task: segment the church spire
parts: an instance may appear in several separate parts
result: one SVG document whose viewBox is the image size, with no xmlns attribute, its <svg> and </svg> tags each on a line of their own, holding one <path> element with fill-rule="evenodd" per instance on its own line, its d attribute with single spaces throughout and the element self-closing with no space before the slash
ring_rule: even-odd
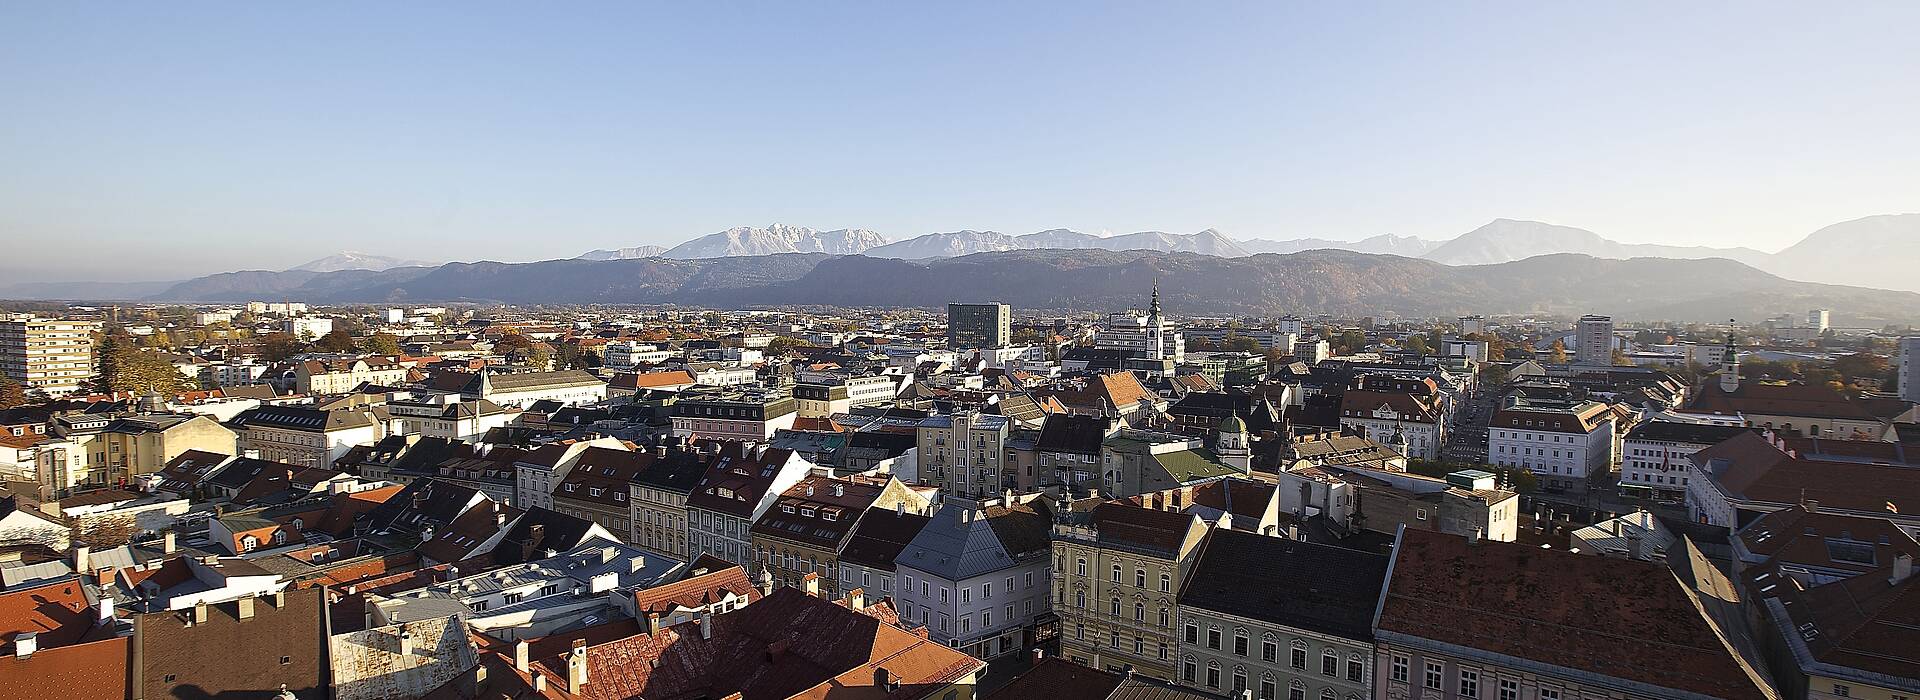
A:
<svg viewBox="0 0 1920 700">
<path fill-rule="evenodd" d="M 1160 300 L 1160 295 L 1158 287 L 1158 276 L 1156 275 L 1153 282 L 1151 300 L 1149 310 L 1149 316 L 1158 317 L 1161 309 Z"/>
</svg>

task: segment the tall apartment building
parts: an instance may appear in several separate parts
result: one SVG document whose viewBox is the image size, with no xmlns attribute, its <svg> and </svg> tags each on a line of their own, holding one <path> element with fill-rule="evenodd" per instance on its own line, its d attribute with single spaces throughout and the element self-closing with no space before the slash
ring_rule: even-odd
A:
<svg viewBox="0 0 1920 700">
<path fill-rule="evenodd" d="M 1820 308 L 1808 311 L 1807 318 L 1807 326 L 1817 332 L 1824 332 L 1831 327 L 1831 323 L 1830 319 L 1831 313 L 1830 309 Z"/>
<path fill-rule="evenodd" d="M 1612 364 L 1614 324 L 1610 316 L 1588 315 L 1582 317 L 1578 322 L 1575 339 L 1575 363 L 1584 366 L 1608 366 Z"/>
<path fill-rule="evenodd" d="M 94 374 L 92 333 L 98 326 L 97 322 L 83 320 L 38 318 L 27 314 L 13 314 L 0 321 L 0 373 L 31 390 L 39 390 L 53 396 L 61 396 L 79 391 Z"/>
<path fill-rule="evenodd" d="M 1898 348 L 1898 384 L 1900 397 L 1906 401 L 1920 403 L 1920 336 L 1900 338 Z"/>
<path fill-rule="evenodd" d="M 995 348 L 1005 346 L 1011 343 L 1010 320 L 1010 306 L 1004 303 L 993 302 L 976 304 L 952 303 L 948 305 L 948 341 L 951 349 Z"/>
</svg>

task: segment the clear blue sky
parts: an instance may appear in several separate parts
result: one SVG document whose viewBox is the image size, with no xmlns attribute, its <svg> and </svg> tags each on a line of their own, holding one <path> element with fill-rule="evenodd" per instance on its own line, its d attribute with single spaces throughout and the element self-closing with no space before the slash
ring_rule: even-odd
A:
<svg viewBox="0 0 1920 700">
<path fill-rule="evenodd" d="M 1920 210 L 1920 2 L 1873 3 L 1063 3 L 372 3 L 5 3 L 0 19 L 0 275 L 17 279 L 175 279 L 232 268 L 282 268 L 342 249 L 435 259 L 524 260 L 572 256 L 590 248 L 670 243 L 728 227 L 771 223 L 875 229 L 894 238 L 954 229 L 1221 230 L 1238 237 L 1354 239 L 1383 232 L 1449 238 L 1496 217 L 1531 218 L 1587 228 L 1619 240 L 1782 248 L 1822 225 L 1871 214 Z"/>
</svg>

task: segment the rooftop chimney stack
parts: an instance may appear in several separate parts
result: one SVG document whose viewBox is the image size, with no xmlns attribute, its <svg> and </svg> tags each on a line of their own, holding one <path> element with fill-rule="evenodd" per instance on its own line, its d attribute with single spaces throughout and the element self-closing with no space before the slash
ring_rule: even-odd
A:
<svg viewBox="0 0 1920 700">
<path fill-rule="evenodd" d="M 803 576 L 802 581 L 802 585 L 806 594 L 810 596 L 818 596 L 820 593 L 820 576 L 816 573 L 811 572 Z"/>
<path fill-rule="evenodd" d="M 111 624 L 115 619 L 115 599 L 110 595 L 101 595 L 98 601 L 99 624 Z"/>
<path fill-rule="evenodd" d="M 410 655 L 413 651 L 413 646 L 414 636 L 411 630 L 403 626 L 402 630 L 398 636 L 398 654 L 403 657 Z"/>
<path fill-rule="evenodd" d="M 249 595 L 236 600 L 236 616 L 242 620 L 251 619 L 254 615 L 254 609 L 255 599 Z"/>
<path fill-rule="evenodd" d="M 79 545 L 72 548 L 73 567 L 76 572 L 84 574 L 91 571 L 90 562 L 90 547 L 83 545 Z"/>
<path fill-rule="evenodd" d="M 517 640 L 514 644 L 514 663 L 516 671 L 525 672 L 529 671 L 530 656 L 529 645 L 527 641 L 523 639 Z"/>
<path fill-rule="evenodd" d="M 1889 584 L 1898 585 L 1913 577 L 1913 555 L 1903 553 L 1895 556 Z"/>
<path fill-rule="evenodd" d="M 170 529 L 163 534 L 163 545 L 162 543 L 163 554 L 170 555 L 174 554 L 177 550 L 177 533 Z"/>
<path fill-rule="evenodd" d="M 699 622 L 701 639 L 710 639 L 712 635 L 713 616 L 711 612 L 703 609 L 699 614 Z"/>
<path fill-rule="evenodd" d="M 577 639 L 572 642 L 572 647 L 569 653 L 567 662 L 568 678 L 568 691 L 572 694 L 581 694 L 588 681 L 586 658 L 586 644 L 584 639 Z"/>
<path fill-rule="evenodd" d="M 37 633 L 31 632 L 23 632 L 16 635 L 13 639 L 16 658 L 23 659 L 30 658 L 37 650 Z"/>
</svg>

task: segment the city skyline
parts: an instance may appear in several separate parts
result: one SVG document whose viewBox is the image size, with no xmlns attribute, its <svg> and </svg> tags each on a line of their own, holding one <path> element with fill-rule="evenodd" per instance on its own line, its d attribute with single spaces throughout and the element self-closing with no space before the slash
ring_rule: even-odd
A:
<svg viewBox="0 0 1920 700">
<path fill-rule="evenodd" d="M 1355 240 L 1384 233 L 1445 240 L 1502 216 L 1576 226 L 1622 242 L 1746 247 L 1775 252 L 1823 226 L 1860 217 L 1920 210 L 1910 185 L 1920 137 L 1904 126 L 1920 113 L 1919 61 L 1900 41 L 1920 9 L 1891 3 L 1860 7 L 1844 18 L 1795 5 L 1546 7 L 1222 6 L 1200 11 L 1095 4 L 938 10 L 876 6 L 587 8 L 566 15 L 452 7 L 255 9 L 12 7 L 0 11 L 0 87 L 22 99 L 0 121 L 0 148 L 15 166 L 0 174 L 1 222 L 15 253 L 0 269 L 14 280 L 171 279 L 234 269 L 281 269 L 345 249 L 418 259 L 539 260 L 601 248 L 672 244 L 726 228 L 772 223 L 874 229 L 896 240 L 960 227 L 1020 234 L 1054 227 L 1099 232 L 1220 230 L 1236 238 Z M 78 260 L 73 246 L 126 252 L 110 260 Z"/>
</svg>

